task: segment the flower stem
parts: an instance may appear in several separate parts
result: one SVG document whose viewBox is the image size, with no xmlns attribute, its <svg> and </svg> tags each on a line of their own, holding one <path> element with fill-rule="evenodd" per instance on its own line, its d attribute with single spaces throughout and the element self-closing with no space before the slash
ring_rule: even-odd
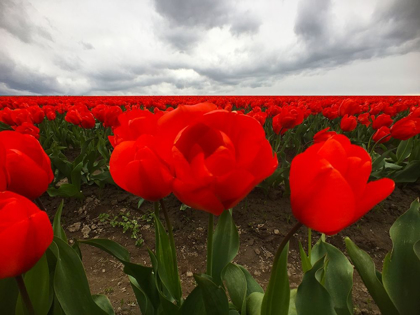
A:
<svg viewBox="0 0 420 315">
<path fill-rule="evenodd" d="M 274 267 L 276 264 L 276 263 L 280 257 L 283 250 L 286 245 L 293 235 L 303 224 L 299 222 L 294 226 L 293 226 L 291 230 L 289 232 L 284 238 L 280 245 L 279 245 L 273 264 Z"/>
<path fill-rule="evenodd" d="M 308 256 L 309 260 L 311 259 L 312 243 L 312 229 L 310 228 L 308 228 Z"/>
<path fill-rule="evenodd" d="M 166 208 L 164 204 L 163 199 L 160 199 L 160 203 L 162 210 L 163 211 L 167 227 L 172 251 L 172 257 L 174 262 L 177 262 L 176 251 L 174 239 L 171 222 L 170 221 Z"/>
<path fill-rule="evenodd" d="M 15 277 L 15 278 L 17 282 L 20 293 L 23 301 L 27 309 L 29 315 L 35 315 L 35 312 L 25 285 L 22 275 L 19 275 Z"/>
<path fill-rule="evenodd" d="M 212 276 L 212 266 L 213 246 L 213 241 L 214 215 L 210 213 L 209 215 L 208 228 L 207 247 L 207 274 L 210 276 Z"/>
</svg>

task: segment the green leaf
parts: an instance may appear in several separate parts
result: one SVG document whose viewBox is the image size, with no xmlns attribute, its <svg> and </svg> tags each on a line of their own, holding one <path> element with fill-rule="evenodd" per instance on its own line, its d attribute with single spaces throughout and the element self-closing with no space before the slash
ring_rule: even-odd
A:
<svg viewBox="0 0 420 315">
<path fill-rule="evenodd" d="M 381 281 L 377 276 L 375 265 L 372 259 L 367 253 L 363 251 L 352 242 L 349 238 L 345 238 L 346 248 L 349 255 L 355 267 L 363 281 L 373 299 L 381 311 L 382 315 L 397 315 L 399 314 L 388 294 L 383 286 Z"/>
<path fill-rule="evenodd" d="M 269 282 L 263 300 L 261 308 L 261 315 L 272 315 L 277 314 L 281 315 L 283 314 L 288 315 L 290 296 L 290 290 L 287 269 L 288 252 L 289 248 L 289 243 L 283 248 L 283 249 L 278 259 L 274 261 Z"/>
<path fill-rule="evenodd" d="M 65 242 L 67 242 L 67 238 L 64 230 L 61 225 L 61 219 L 62 211 L 64 204 L 64 200 L 62 200 L 58 208 L 54 217 L 53 226 L 54 235 L 59 238 L 63 240 Z"/>
<path fill-rule="evenodd" d="M 155 220 L 156 250 L 156 257 L 158 264 L 158 274 L 162 282 L 168 290 L 171 296 L 170 298 L 174 298 L 179 303 L 182 297 L 182 292 L 177 263 L 176 259 L 172 258 L 177 254 L 173 252 L 169 237 L 158 216 L 154 215 Z"/>
<path fill-rule="evenodd" d="M 50 295 L 50 281 L 48 263 L 45 253 L 32 269 L 25 273 L 24 278 L 25 285 L 36 314 L 39 315 L 47 314 L 52 304 L 52 295 Z M 19 296 L 18 301 L 16 305 L 16 315 L 26 314 L 26 309 L 20 295 Z"/>
<path fill-rule="evenodd" d="M 349 315 L 353 314 L 352 292 L 353 282 L 353 267 L 342 252 L 332 245 L 320 240 L 314 247 L 312 253 L 313 257 L 317 257 L 321 258 L 326 255 L 326 260 L 328 261 L 328 265 L 324 268 L 325 276 L 324 274 L 325 285 L 324 285 L 331 297 L 335 310 L 338 315 Z"/>
<path fill-rule="evenodd" d="M 222 278 L 227 289 L 229 293 L 230 298 L 235 307 L 243 313 L 241 314 L 245 314 L 246 310 L 247 283 L 246 277 L 242 271 L 239 267 L 231 263 L 229 263 L 224 269 L 222 273 Z"/>
<path fill-rule="evenodd" d="M 71 179 L 71 184 L 75 185 L 78 189 L 79 190 L 80 190 L 81 184 L 81 179 L 82 175 L 81 171 L 83 166 L 83 162 L 81 162 L 75 166 L 72 171 L 70 181 Z"/>
<path fill-rule="evenodd" d="M 59 254 L 55 271 L 54 280 L 54 289 L 58 300 L 65 313 L 70 314 L 90 314 L 94 315 L 99 314 L 108 314 L 96 304 L 92 298 L 84 269 L 79 257 L 77 254 L 69 245 L 59 238 L 55 237 L 54 242 L 57 246 L 59 250 Z"/>
<path fill-rule="evenodd" d="M 238 231 L 235 224 L 234 224 L 231 211 L 225 210 L 220 216 L 213 236 L 212 273 L 212 277 L 214 282 L 219 285 L 222 285 L 221 274 L 222 271 L 228 263 L 232 262 L 232 261 L 236 256 L 238 252 L 239 248 L 239 238 Z"/>
<path fill-rule="evenodd" d="M 414 160 L 410 162 L 401 170 L 396 172 L 392 177 L 393 180 L 398 183 L 412 183 L 417 181 L 420 177 L 420 160 Z"/>
<path fill-rule="evenodd" d="M 401 163 L 403 161 L 410 155 L 412 148 L 413 137 L 405 141 L 401 141 L 397 148 L 396 154 L 397 160 L 397 164 Z"/>
<path fill-rule="evenodd" d="M 382 276 L 383 284 L 393 302 L 400 313 L 406 315 L 417 314 L 420 309 L 420 262 L 414 250 L 414 246 L 420 239 L 420 211 L 419 213 L 420 204 L 418 198 L 411 205 L 410 209 L 396 220 L 390 230 L 390 234 L 393 244 L 392 250 L 385 258 Z"/>
<path fill-rule="evenodd" d="M 0 279 L 0 295 L 1 299 L 0 308 L 0 314 L 14 314 L 16 306 L 16 303 L 19 293 L 18 287 L 15 278 L 7 278 L 3 279 Z"/>
<path fill-rule="evenodd" d="M 264 291 L 260 285 L 258 283 L 252 276 L 244 267 L 240 265 L 235 265 L 238 266 L 240 268 L 245 276 L 247 283 L 247 291 L 246 295 L 247 297 L 251 294 L 255 292 L 264 293 Z"/>
<path fill-rule="evenodd" d="M 129 262 L 130 260 L 130 255 L 127 249 L 119 244 L 111 240 L 107 239 L 89 239 L 87 240 L 78 240 L 79 243 L 86 244 L 96 247 L 104 251 L 113 256 L 122 262 Z"/>
<path fill-rule="evenodd" d="M 300 257 L 301 259 L 302 269 L 304 273 L 311 269 L 312 267 L 311 263 L 302 246 L 301 242 L 299 240 L 299 247 Z"/>
<path fill-rule="evenodd" d="M 208 275 L 193 275 L 201 291 L 204 304 L 207 315 L 229 315 L 229 306 L 228 299 L 224 290 L 219 286 L 209 279 Z"/>
<path fill-rule="evenodd" d="M 324 263 L 324 256 L 313 265 L 312 269 L 306 272 L 301 283 L 298 288 L 296 298 L 296 307 L 298 315 L 336 315 L 331 298 L 328 292 L 317 279 L 317 273 L 322 272 Z"/>
<path fill-rule="evenodd" d="M 420 240 L 416 242 L 413 247 L 415 253 L 420 260 Z"/>
<path fill-rule="evenodd" d="M 296 302 L 297 289 L 293 289 L 290 291 L 290 295 L 289 310 L 288 315 L 297 315 Z"/>
<path fill-rule="evenodd" d="M 114 315 L 115 313 L 109 300 L 106 295 L 92 295 L 92 298 L 97 305 L 109 315 Z"/>
<path fill-rule="evenodd" d="M 59 188 L 50 187 L 47 191 L 50 197 L 54 197 L 58 196 L 63 197 L 73 197 L 81 199 L 85 198 L 84 197 L 84 195 L 80 192 L 80 188 L 75 185 L 71 184 L 64 184 L 59 187 Z"/>
<path fill-rule="evenodd" d="M 264 293 L 259 292 L 255 292 L 251 294 L 250 294 L 247 299 L 247 315 L 260 315 L 261 313 L 261 307 L 264 296 Z"/>
<path fill-rule="evenodd" d="M 126 248 L 111 240 L 105 239 L 92 239 L 88 240 L 79 240 L 78 242 L 90 245 L 98 248 L 113 256 L 125 265 L 124 271 L 129 277 L 133 290 L 135 294 L 141 310 L 145 314 L 151 311 L 153 315 L 154 309 L 157 309 L 159 302 L 159 294 L 156 287 L 154 274 L 153 273 L 153 268 L 140 265 L 129 262 L 130 256 Z"/>
<path fill-rule="evenodd" d="M 395 149 L 393 148 L 390 149 L 386 151 L 372 162 L 372 172 L 374 172 L 381 168 L 384 164 L 384 160 L 389 154 L 391 152 Z"/>
<path fill-rule="evenodd" d="M 165 294 L 160 290 L 159 289 L 160 305 L 160 309 L 161 309 L 163 313 L 161 314 L 177 314 L 179 310 L 179 307 L 169 300 Z"/>
<path fill-rule="evenodd" d="M 184 302 L 181 307 L 178 313 L 178 315 L 201 315 L 206 314 L 204 302 L 201 291 L 199 287 L 196 287 L 189 295 Z"/>
<path fill-rule="evenodd" d="M 138 282 L 134 277 L 130 276 L 129 275 L 129 279 L 132 286 L 133 291 L 139 304 L 141 311 L 143 315 L 155 315 L 155 309 L 147 295 L 140 286 Z"/>
</svg>

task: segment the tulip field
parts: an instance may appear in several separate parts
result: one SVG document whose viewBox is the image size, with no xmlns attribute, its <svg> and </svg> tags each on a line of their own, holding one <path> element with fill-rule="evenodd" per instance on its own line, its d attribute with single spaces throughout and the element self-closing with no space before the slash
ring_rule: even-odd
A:
<svg viewBox="0 0 420 315">
<path fill-rule="evenodd" d="M 420 308 L 420 96 L 111 96 L 107 97 L 57 96 L 0 96 L 0 314 L 53 314 L 235 315 L 341 315 L 364 314 L 419 315 Z"/>
</svg>

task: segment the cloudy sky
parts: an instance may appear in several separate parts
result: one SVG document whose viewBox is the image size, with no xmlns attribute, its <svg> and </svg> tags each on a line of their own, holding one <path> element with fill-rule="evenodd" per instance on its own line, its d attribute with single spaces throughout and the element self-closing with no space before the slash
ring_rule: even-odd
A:
<svg viewBox="0 0 420 315">
<path fill-rule="evenodd" d="M 381 94 L 420 94 L 420 0 L 414 0 L 204 0 L 0 0 L 0 94 L 133 95 L 201 95 L 210 94 L 233 95 Z"/>
</svg>

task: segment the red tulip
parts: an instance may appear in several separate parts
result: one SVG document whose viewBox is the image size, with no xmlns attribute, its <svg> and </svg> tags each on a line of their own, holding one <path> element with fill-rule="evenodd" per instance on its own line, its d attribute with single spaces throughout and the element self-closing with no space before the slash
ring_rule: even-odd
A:
<svg viewBox="0 0 420 315">
<path fill-rule="evenodd" d="M 394 188 L 394 182 L 387 178 L 367 183 L 372 167 L 371 156 L 361 147 L 351 144 L 348 138 L 342 135 L 337 135 L 324 142 L 315 144 L 294 158 L 291 163 L 290 176 L 291 202 L 293 214 L 300 222 L 313 229 L 329 235 L 335 234 L 358 220 L 377 204 L 391 194 Z"/>
<path fill-rule="evenodd" d="M 34 203 L 24 197 L 10 191 L 0 192 L 0 279 L 14 277 L 26 272 L 31 269 L 42 256 L 53 240 L 53 230 L 47 214 L 39 209 Z"/>
<path fill-rule="evenodd" d="M 390 130 L 387 126 L 383 126 L 379 128 L 372 137 L 373 141 L 381 143 L 384 143 L 390 140 L 391 138 L 391 134 Z"/>
<path fill-rule="evenodd" d="M 116 184 L 127 191 L 150 201 L 156 201 L 170 194 L 172 190 L 171 183 L 172 185 L 173 176 L 169 166 L 159 157 L 157 147 L 161 144 L 153 135 L 142 135 L 135 141 L 125 141 L 116 146 L 111 156 L 110 163 L 110 172 Z"/>
<path fill-rule="evenodd" d="M 349 132 L 354 130 L 357 126 L 357 120 L 355 116 L 350 116 L 347 114 L 341 119 L 340 128 L 344 131 Z"/>
<path fill-rule="evenodd" d="M 37 139 L 39 139 L 40 135 L 39 134 L 40 130 L 34 125 L 31 123 L 25 122 L 21 125 L 17 126 L 13 126 L 13 129 L 17 132 L 24 134 L 28 134 L 32 136 Z"/>
<path fill-rule="evenodd" d="M 315 144 L 316 143 L 317 143 L 325 141 L 334 136 L 337 134 L 335 131 L 327 131 L 331 128 L 329 127 L 326 128 L 316 133 L 313 138 Z"/>
<path fill-rule="evenodd" d="M 8 179 L 7 190 L 15 192 L 33 200 L 43 194 L 48 188 L 54 177 L 52 172 L 50 160 L 38 141 L 33 136 L 13 131 L 2 131 L 0 134 L 0 143 L 5 149 L 6 157 L 5 164 L 5 168 L 8 175 Z"/>
<path fill-rule="evenodd" d="M 403 118 L 398 121 L 390 128 L 391 136 L 396 139 L 403 140 L 407 140 L 414 136 L 418 134 L 420 134 L 420 118 L 413 118 L 410 116 L 408 116 Z"/>
<path fill-rule="evenodd" d="M 298 107 L 287 106 L 282 108 L 281 113 L 273 117 L 272 126 L 273 124 L 273 129 L 276 134 L 284 134 L 288 130 L 302 123 L 304 119 L 304 112 Z"/>
<path fill-rule="evenodd" d="M 173 182 L 173 192 L 180 201 L 194 208 L 219 215 L 226 209 L 232 208 L 237 204 L 259 183 L 274 172 L 278 164 L 276 156 L 272 154 L 272 149 L 265 136 L 264 130 L 258 121 L 251 117 L 233 112 L 218 110 L 206 114 L 194 123 L 189 125 L 178 134 L 173 147 L 173 161 L 175 169 L 175 178 Z"/>
<path fill-rule="evenodd" d="M 389 127 L 393 122 L 393 120 L 389 115 L 385 114 L 381 114 L 375 118 L 375 116 L 371 115 L 372 121 L 372 127 L 375 131 L 376 130 L 383 126 Z"/>
<path fill-rule="evenodd" d="M 68 111 L 65 117 L 65 120 L 70 123 L 80 126 L 86 129 L 90 129 L 94 127 L 95 125 L 95 121 L 94 117 L 90 111 L 85 107 L 87 106 L 73 106 L 73 108 Z"/>
</svg>

